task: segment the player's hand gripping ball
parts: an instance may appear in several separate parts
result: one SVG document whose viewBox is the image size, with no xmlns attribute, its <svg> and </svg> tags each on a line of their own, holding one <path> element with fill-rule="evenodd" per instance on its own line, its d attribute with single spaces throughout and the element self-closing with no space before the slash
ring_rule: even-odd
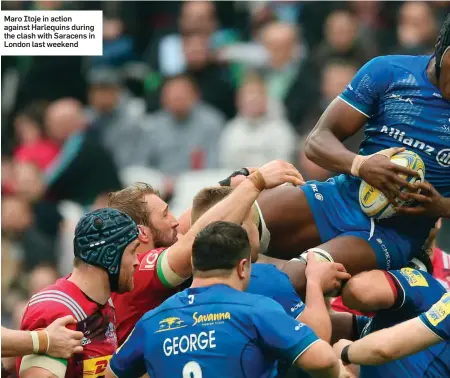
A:
<svg viewBox="0 0 450 378">
<path fill-rule="evenodd" d="M 344 265 L 338 263 L 334 263 L 332 256 L 327 252 L 319 248 L 312 248 L 300 255 L 299 260 L 304 262 L 307 266 L 305 274 L 306 274 L 307 281 L 314 280 L 321 285 L 324 295 L 328 297 L 335 297 L 339 295 L 343 283 L 352 277 L 346 272 Z"/>
<path fill-rule="evenodd" d="M 359 194 L 359 201 L 361 208 L 366 215 L 378 219 L 390 218 L 396 214 L 394 206 L 382 192 L 363 180 L 360 185 Z M 402 174 L 398 175 L 412 185 L 417 182 L 423 182 L 425 177 L 425 164 L 419 155 L 411 151 L 405 150 L 394 155 L 390 158 L 391 162 L 418 172 L 419 177 L 409 176 Z M 404 201 L 398 198 L 396 199 L 398 206 L 405 207 L 411 207 L 415 205 L 414 201 Z M 400 192 L 403 193 L 408 192 L 408 188 L 401 188 Z"/>
</svg>

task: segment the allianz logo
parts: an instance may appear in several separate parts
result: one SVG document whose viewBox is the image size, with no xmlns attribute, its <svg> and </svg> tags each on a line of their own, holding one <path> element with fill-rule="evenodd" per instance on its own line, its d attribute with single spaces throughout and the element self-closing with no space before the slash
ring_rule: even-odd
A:
<svg viewBox="0 0 450 378">
<path fill-rule="evenodd" d="M 382 126 L 380 132 L 386 134 L 391 137 L 408 146 L 419 149 L 419 150 L 424 152 L 428 155 L 432 156 L 433 153 L 436 153 L 436 160 L 438 164 L 444 167 L 450 167 L 450 148 L 443 149 L 438 152 L 435 152 L 435 148 L 431 146 L 420 140 L 414 138 L 408 137 L 405 132 L 393 127 Z"/>
<path fill-rule="evenodd" d="M 413 138 L 407 137 L 405 139 L 406 133 L 398 129 L 392 127 L 388 128 L 387 126 L 382 126 L 381 132 L 386 134 L 404 144 L 418 149 L 426 153 L 431 156 L 435 149 L 434 147 L 430 146 L 419 140 Z"/>
</svg>

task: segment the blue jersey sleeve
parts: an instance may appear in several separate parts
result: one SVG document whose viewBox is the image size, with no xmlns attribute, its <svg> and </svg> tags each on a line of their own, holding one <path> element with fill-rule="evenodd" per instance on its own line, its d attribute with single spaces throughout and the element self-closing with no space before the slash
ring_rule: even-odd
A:
<svg viewBox="0 0 450 378">
<path fill-rule="evenodd" d="M 426 312 L 422 314 L 419 318 L 431 331 L 444 340 L 450 340 L 450 293 L 446 293 L 445 295 Z"/>
<path fill-rule="evenodd" d="M 363 337 L 364 335 L 363 336 L 364 329 L 366 326 L 371 320 L 371 318 L 366 316 L 358 315 L 356 315 L 356 331 L 358 335 L 359 338 Z"/>
<path fill-rule="evenodd" d="M 384 56 L 372 59 L 361 68 L 357 73 L 350 84 L 346 88 L 340 96 L 340 98 L 351 106 L 370 118 L 372 115 L 376 114 L 378 101 L 384 94 L 392 81 L 390 66 L 389 61 L 389 57 Z"/>
<path fill-rule="evenodd" d="M 253 323 L 257 330 L 262 342 L 262 347 L 268 349 L 280 358 L 292 363 L 310 347 L 315 343 L 320 340 L 310 327 L 288 316 L 280 305 L 271 299 L 267 298 L 261 298 L 254 307 L 252 315 Z"/>
<path fill-rule="evenodd" d="M 126 340 L 117 350 L 110 361 L 110 368 L 117 378 L 136 377 L 140 377 L 146 373 L 146 369 L 144 357 L 144 347 L 146 339 L 142 320 L 140 320 L 135 327 Z"/>
<path fill-rule="evenodd" d="M 280 304 L 288 315 L 295 319 L 304 311 L 305 305 L 295 290 L 288 276 L 283 272 L 279 271 L 279 278 L 277 284 L 272 286 L 276 292 L 273 298 L 276 302 Z"/>
<path fill-rule="evenodd" d="M 411 268 L 402 268 L 404 269 L 389 271 L 388 273 L 394 277 L 396 285 L 398 289 L 398 294 L 396 303 L 392 309 L 395 310 L 401 309 L 404 311 L 418 314 L 431 307 L 431 305 L 446 291 L 430 274 Z"/>
</svg>

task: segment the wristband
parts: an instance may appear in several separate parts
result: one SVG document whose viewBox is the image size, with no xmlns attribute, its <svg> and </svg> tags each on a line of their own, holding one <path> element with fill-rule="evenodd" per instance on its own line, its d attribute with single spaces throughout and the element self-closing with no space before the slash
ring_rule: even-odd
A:
<svg viewBox="0 0 450 378">
<path fill-rule="evenodd" d="M 248 177 L 250 174 L 249 170 L 246 168 L 242 168 L 235 171 L 229 176 L 226 179 L 219 181 L 220 186 L 231 186 L 231 179 L 236 176 L 241 175 Z"/>
<path fill-rule="evenodd" d="M 247 179 L 251 181 L 256 189 L 261 192 L 261 191 L 265 189 L 265 186 L 266 184 L 263 176 L 259 170 L 255 170 L 251 175 L 247 176 Z"/>
<path fill-rule="evenodd" d="M 50 343 L 50 341 L 48 333 L 46 330 L 41 330 L 37 331 L 31 331 L 30 334 L 32 338 L 33 352 L 33 354 L 47 354 L 49 349 Z"/>
<path fill-rule="evenodd" d="M 353 160 L 351 168 L 351 175 L 357 177 L 359 177 L 359 172 L 362 166 L 367 160 L 376 155 L 381 155 L 386 157 L 389 159 L 391 158 L 391 154 L 386 150 L 382 150 L 380 151 L 375 153 L 375 154 L 364 156 L 360 155 L 356 155 L 354 159 Z"/>
<path fill-rule="evenodd" d="M 361 167 L 366 160 L 367 157 L 366 156 L 356 155 L 352 163 L 351 170 L 351 175 L 357 177 L 359 177 L 359 171 Z"/>
<path fill-rule="evenodd" d="M 50 346 L 50 338 L 47 330 L 43 330 L 42 333 L 43 337 L 45 337 L 44 342 L 43 344 L 42 342 L 43 347 L 41 351 L 41 354 L 47 354 Z M 45 350 L 44 352 L 44 348 L 45 346 Z"/>
<path fill-rule="evenodd" d="M 38 354 L 40 345 L 38 334 L 38 332 L 36 331 L 30 331 L 30 335 L 32 339 L 33 354 Z"/>
<path fill-rule="evenodd" d="M 346 346 L 345 346 L 342 351 L 341 354 L 341 361 L 342 361 L 344 365 L 348 365 L 352 363 L 351 362 L 349 359 L 348 352 L 351 344 L 350 344 Z"/>
</svg>

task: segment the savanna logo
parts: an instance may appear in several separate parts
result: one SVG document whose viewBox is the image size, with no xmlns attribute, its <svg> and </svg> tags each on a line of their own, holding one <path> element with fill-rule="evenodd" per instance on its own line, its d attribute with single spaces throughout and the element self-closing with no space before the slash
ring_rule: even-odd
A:
<svg viewBox="0 0 450 378">
<path fill-rule="evenodd" d="M 221 324 L 225 321 L 231 319 L 231 314 L 228 312 L 214 313 L 200 314 L 196 311 L 193 315 L 194 324 L 192 325 L 194 326 L 198 324 L 205 325 L 217 324 Z"/>
<path fill-rule="evenodd" d="M 409 285 L 412 287 L 427 287 L 429 286 L 427 281 L 425 277 L 418 271 L 414 269 L 410 268 L 404 268 L 399 271 L 406 280 L 407 280 Z"/>
<path fill-rule="evenodd" d="M 186 327 L 188 325 L 183 323 L 185 322 L 178 317 L 171 317 L 163 319 L 159 323 L 159 329 L 154 333 L 169 331 Z"/>
</svg>

